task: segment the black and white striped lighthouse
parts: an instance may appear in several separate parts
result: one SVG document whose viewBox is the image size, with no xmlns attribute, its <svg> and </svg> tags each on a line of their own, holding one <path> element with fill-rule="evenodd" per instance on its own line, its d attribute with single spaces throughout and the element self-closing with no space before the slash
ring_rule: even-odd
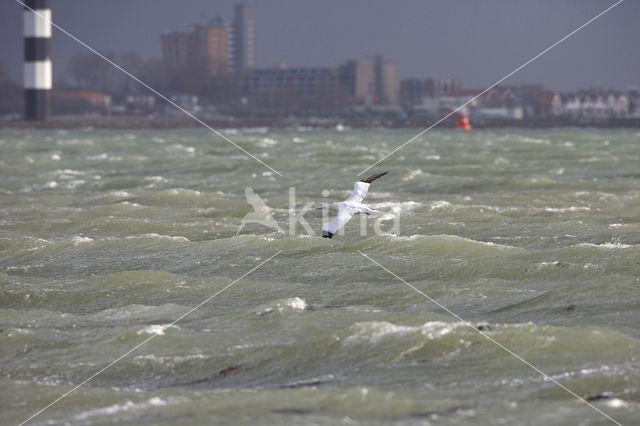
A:
<svg viewBox="0 0 640 426">
<path fill-rule="evenodd" d="M 48 0 L 26 0 L 23 15 L 24 41 L 24 65 L 23 76 L 25 99 L 25 120 L 46 120 L 50 112 L 50 93 L 52 86 L 51 43 L 51 12 Z"/>
</svg>

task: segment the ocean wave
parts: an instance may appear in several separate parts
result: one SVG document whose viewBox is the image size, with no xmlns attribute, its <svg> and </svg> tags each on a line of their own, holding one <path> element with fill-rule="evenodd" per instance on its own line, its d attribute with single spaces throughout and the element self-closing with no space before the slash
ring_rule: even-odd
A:
<svg viewBox="0 0 640 426">
<path fill-rule="evenodd" d="M 383 252 L 390 251 L 409 251 L 416 250 L 431 253 L 438 256 L 461 255 L 475 255 L 480 256 L 494 254 L 501 252 L 523 250 L 517 247 L 486 241 L 479 241 L 454 235 L 428 235 L 417 234 L 408 236 L 395 236 L 391 235 L 383 236 L 377 236 L 362 241 L 363 248 L 367 248 L 377 249 Z"/>
<path fill-rule="evenodd" d="M 303 311 L 307 309 L 307 305 L 306 301 L 302 298 L 298 297 L 289 298 L 280 300 L 273 302 L 262 308 L 255 313 L 258 315 L 264 315 L 275 312 L 284 312 L 289 311 L 296 312 Z"/>
<path fill-rule="evenodd" d="M 263 138 L 261 138 L 259 142 L 256 145 L 263 148 L 269 148 L 278 145 L 279 143 L 277 140 L 267 137 Z"/>
<path fill-rule="evenodd" d="M 403 181 L 407 181 L 415 179 L 418 175 L 419 176 L 423 174 L 423 171 L 420 169 L 412 169 L 414 170 L 410 170 L 408 174 L 402 178 Z"/>
<path fill-rule="evenodd" d="M 136 333 L 140 335 L 141 334 L 152 334 L 158 335 L 160 336 L 165 334 L 165 330 L 169 328 L 174 328 L 179 329 L 180 327 L 170 324 L 160 325 L 156 324 L 152 324 L 145 327 L 137 331 Z"/>
<path fill-rule="evenodd" d="M 522 142 L 536 144 L 551 145 L 552 142 L 548 139 L 541 138 L 537 138 L 522 136 L 520 136 L 516 139 L 520 142 Z"/>
<path fill-rule="evenodd" d="M 402 202 L 398 201 L 383 201 L 379 202 L 373 202 L 369 205 L 376 210 L 389 209 L 392 214 L 398 214 L 414 210 L 422 206 L 422 204 L 418 202 L 412 201 L 406 201 Z"/>
<path fill-rule="evenodd" d="M 14 238 L 0 238 L 0 251 L 12 251 L 16 250 L 23 251 L 32 251 L 40 249 L 45 247 L 51 244 L 52 242 L 48 240 L 41 238 L 26 236 L 22 237 Z"/>
<path fill-rule="evenodd" d="M 74 236 L 71 240 L 71 244 L 76 247 L 80 246 L 84 244 L 88 244 L 94 242 L 94 239 L 87 237 L 78 236 Z"/>
<path fill-rule="evenodd" d="M 138 411 L 151 409 L 156 410 L 160 407 L 176 403 L 181 403 L 187 400 L 185 397 L 172 397 L 165 400 L 159 397 L 153 397 L 144 402 L 136 403 L 130 400 L 123 403 L 114 404 L 104 407 L 87 410 L 75 415 L 73 419 L 80 421 L 93 421 L 92 418 L 97 417 L 103 417 L 108 418 L 120 413 L 132 411 Z"/>
<path fill-rule="evenodd" d="M 635 245 L 631 245 L 618 242 L 608 242 L 606 243 L 602 243 L 598 244 L 592 243 L 581 243 L 576 246 L 579 247 L 592 247 L 602 249 L 625 249 L 629 248 L 636 247 Z"/>
<path fill-rule="evenodd" d="M 582 206 L 569 206 L 571 207 L 560 208 L 544 207 L 543 210 L 547 212 L 558 213 L 576 212 L 581 211 L 590 211 L 591 209 L 590 207 Z"/>
<path fill-rule="evenodd" d="M 427 322 L 421 326 L 411 326 L 397 325 L 389 322 L 381 321 L 372 321 L 368 322 L 358 322 L 351 327 L 349 336 L 342 341 L 346 344 L 356 343 L 364 341 L 375 344 L 388 337 L 396 337 L 411 334 L 420 334 L 424 336 L 428 339 L 433 340 L 451 333 L 454 328 L 465 324 L 463 323 L 453 323 L 438 321 Z"/>
<path fill-rule="evenodd" d="M 124 239 L 131 240 L 141 240 L 164 241 L 171 241 L 176 242 L 187 243 L 191 241 L 183 236 L 177 236 L 165 235 L 154 233 L 147 233 L 147 234 L 128 236 Z M 121 238 L 108 238 L 104 240 L 118 240 Z"/>
<path fill-rule="evenodd" d="M 441 201 L 436 201 L 432 202 L 429 206 L 431 210 L 451 210 L 456 209 L 454 205 L 448 201 L 444 200 L 439 200 Z"/>
</svg>

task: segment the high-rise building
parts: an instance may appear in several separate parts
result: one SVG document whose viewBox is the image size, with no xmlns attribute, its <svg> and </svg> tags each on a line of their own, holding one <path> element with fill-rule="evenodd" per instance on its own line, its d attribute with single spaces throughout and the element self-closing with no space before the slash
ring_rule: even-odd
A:
<svg viewBox="0 0 640 426">
<path fill-rule="evenodd" d="M 161 36 L 162 53 L 165 69 L 170 75 L 180 71 L 187 66 L 192 66 L 195 62 L 195 57 L 196 51 L 193 34 L 192 30 L 186 30 L 182 31 L 178 31 L 164 32 Z"/>
<path fill-rule="evenodd" d="M 199 25 L 186 30 L 166 32 L 161 35 L 162 52 L 166 70 L 171 75 L 182 72 L 187 69 L 202 71 L 204 75 L 211 75 L 223 73 L 229 71 L 229 30 L 220 17 L 205 24 Z"/>
<path fill-rule="evenodd" d="M 228 47 L 229 43 L 228 29 L 220 17 L 204 25 L 199 25 L 195 27 L 194 34 L 196 47 L 198 50 L 198 56 L 203 63 L 204 68 L 208 74 L 219 74 L 229 71 L 229 51 Z"/>
<path fill-rule="evenodd" d="M 233 29 L 232 52 L 233 50 L 233 70 L 238 71 L 254 68 L 256 66 L 255 55 L 255 9 L 250 5 L 239 3 L 234 6 Z"/>
<path fill-rule="evenodd" d="M 390 61 L 380 56 L 359 59 L 355 61 L 355 69 L 354 96 L 358 98 L 364 99 L 366 104 L 379 103 L 384 103 L 395 104 L 397 101 L 397 66 Z"/>
</svg>

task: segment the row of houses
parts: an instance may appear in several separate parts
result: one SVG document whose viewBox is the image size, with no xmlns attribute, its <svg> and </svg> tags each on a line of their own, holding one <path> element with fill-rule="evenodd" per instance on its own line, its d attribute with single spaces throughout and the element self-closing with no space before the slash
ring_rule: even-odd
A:
<svg viewBox="0 0 640 426">
<path fill-rule="evenodd" d="M 407 94 L 407 84 L 401 83 L 401 103 L 404 109 L 414 113 L 437 116 L 464 105 L 464 111 L 472 116 L 484 118 L 528 119 L 545 118 L 602 119 L 640 117 L 640 95 L 636 89 L 630 89 L 627 93 L 594 89 L 580 91 L 573 93 L 563 93 L 547 90 L 541 85 L 526 85 L 515 87 L 496 87 L 484 90 L 455 88 L 440 96 L 424 96 L 416 103 L 416 93 Z M 409 98 L 414 102 L 406 102 Z"/>
</svg>

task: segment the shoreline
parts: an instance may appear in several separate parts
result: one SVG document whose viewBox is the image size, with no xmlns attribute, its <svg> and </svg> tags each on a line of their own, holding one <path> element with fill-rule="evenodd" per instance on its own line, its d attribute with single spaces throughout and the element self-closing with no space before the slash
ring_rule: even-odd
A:
<svg viewBox="0 0 640 426">
<path fill-rule="evenodd" d="M 128 129 L 157 129 L 198 128 L 203 126 L 195 120 L 185 117 L 155 117 L 133 116 L 103 117 L 68 116 L 55 116 L 46 121 L 4 120 L 0 119 L 0 129 L 72 129 L 87 128 L 123 130 Z M 215 129 L 244 128 L 258 128 L 262 127 L 280 129 L 312 128 L 327 129 L 343 126 L 347 128 L 427 128 L 434 124 L 437 120 L 417 119 L 404 119 L 384 117 L 351 117 L 347 118 L 328 118 L 226 119 L 201 119 L 208 125 Z M 600 128 L 640 128 L 640 118 L 593 120 L 575 120 L 563 118 L 564 119 L 525 119 L 521 120 L 501 119 L 477 119 L 470 121 L 475 129 L 506 128 L 540 129 L 565 127 Z M 439 124 L 438 128 L 453 128 L 453 120 L 447 120 Z"/>
</svg>

